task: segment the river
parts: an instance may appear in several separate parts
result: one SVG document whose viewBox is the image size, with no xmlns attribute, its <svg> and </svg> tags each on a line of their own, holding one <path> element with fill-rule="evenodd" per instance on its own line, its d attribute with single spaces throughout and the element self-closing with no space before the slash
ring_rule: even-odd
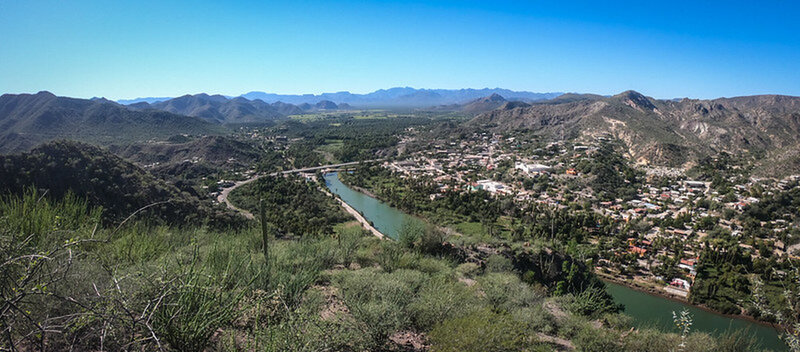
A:
<svg viewBox="0 0 800 352">
<path fill-rule="evenodd" d="M 363 215 L 366 220 L 370 221 L 375 228 L 385 235 L 393 239 L 397 239 L 400 230 L 404 223 L 410 216 L 390 206 L 385 203 L 365 194 L 351 189 L 340 181 L 338 177 L 338 173 L 329 173 L 324 176 L 326 185 L 330 191 L 337 195 L 348 204 Z"/>
<path fill-rule="evenodd" d="M 730 329 L 738 330 L 747 329 L 756 336 L 763 347 L 777 351 L 784 351 L 788 350 L 779 338 L 776 330 L 769 327 L 741 319 L 732 318 L 710 312 L 685 304 L 664 298 L 637 291 L 627 287 L 612 283 L 606 283 L 609 292 L 617 302 L 625 305 L 625 313 L 632 317 L 635 326 L 644 327 L 655 327 L 663 331 L 672 332 L 677 332 L 673 322 L 672 311 L 679 312 L 685 308 L 689 310 L 693 318 L 692 331 L 702 331 L 714 335 L 718 335 Z M 392 238 L 396 239 L 402 225 L 410 216 L 368 195 L 352 190 L 340 181 L 337 173 L 329 173 L 324 176 L 327 187 L 344 201 L 358 211 L 382 233 Z"/>
</svg>

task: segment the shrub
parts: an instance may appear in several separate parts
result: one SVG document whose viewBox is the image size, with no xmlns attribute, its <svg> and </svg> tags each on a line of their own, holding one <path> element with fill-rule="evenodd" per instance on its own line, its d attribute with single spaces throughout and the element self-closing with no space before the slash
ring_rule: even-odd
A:
<svg viewBox="0 0 800 352">
<path fill-rule="evenodd" d="M 631 316 L 621 313 L 610 313 L 602 315 L 602 319 L 604 325 L 609 327 L 613 329 L 621 330 L 625 329 L 626 330 L 632 327 L 633 318 Z"/>
<path fill-rule="evenodd" d="M 488 302 L 495 310 L 502 311 L 512 311 L 517 308 L 530 306 L 538 302 L 541 298 L 530 286 L 520 281 L 516 275 L 507 273 L 489 273 L 478 278 L 479 288 L 484 294 Z"/>
<path fill-rule="evenodd" d="M 414 219 L 409 219 L 404 221 L 398 233 L 398 241 L 402 246 L 406 248 L 413 249 L 418 241 L 422 236 L 425 231 L 425 225 L 422 221 Z"/>
<path fill-rule="evenodd" d="M 626 336 L 623 342 L 623 350 L 628 351 L 655 352 L 669 352 L 673 351 L 678 337 L 674 334 L 666 334 L 654 329 L 641 329 Z"/>
<path fill-rule="evenodd" d="M 493 273 L 502 273 L 509 272 L 513 270 L 513 266 L 511 260 L 501 255 L 493 254 L 487 258 L 486 263 L 486 272 Z"/>
<path fill-rule="evenodd" d="M 442 231 L 436 227 L 419 220 L 413 219 L 404 222 L 398 234 L 398 241 L 403 247 L 414 250 L 420 253 L 434 255 L 438 255 L 444 253 L 444 243 L 447 239 L 447 235 Z"/>
<path fill-rule="evenodd" d="M 428 274 L 447 273 L 452 273 L 450 265 L 447 261 L 439 259 L 429 257 L 419 256 L 413 263 L 412 267 L 415 269 Z"/>
<path fill-rule="evenodd" d="M 208 344 L 211 337 L 217 329 L 227 323 L 233 318 L 236 306 L 241 296 L 222 290 L 201 273 L 197 267 L 198 260 L 196 254 L 189 266 L 180 268 L 182 272 L 162 289 L 164 297 L 159 308 L 154 311 L 154 328 L 158 333 L 172 348 L 182 351 L 203 351 Z"/>
<path fill-rule="evenodd" d="M 252 337 L 249 341 L 241 341 L 241 337 L 237 338 L 237 332 L 233 332 L 226 338 L 222 340 L 218 350 L 233 351 L 301 351 L 305 352 L 328 351 L 363 351 L 374 350 L 375 344 L 354 321 L 341 319 L 330 321 L 321 319 L 318 315 L 301 312 L 292 316 L 288 319 L 262 327 L 253 328 Z"/>
<path fill-rule="evenodd" d="M 321 270 L 332 265 L 335 260 L 336 253 L 332 245 L 326 241 L 309 239 L 305 237 L 297 242 L 277 242 L 270 246 L 269 285 L 266 291 L 277 292 L 284 303 L 291 308 L 297 306 L 303 293 L 309 287 L 318 279 Z"/>
<path fill-rule="evenodd" d="M 558 335 L 567 339 L 571 339 L 578 335 L 581 330 L 585 329 L 590 327 L 585 317 L 574 315 L 567 315 L 565 318 L 559 321 L 558 331 Z"/>
<path fill-rule="evenodd" d="M 375 258 L 378 263 L 384 271 L 389 273 L 401 267 L 401 260 L 404 254 L 404 251 L 398 243 L 389 241 L 384 241 L 381 245 L 380 249 Z"/>
<path fill-rule="evenodd" d="M 353 259 L 354 255 L 361 243 L 361 241 L 364 236 L 364 230 L 360 227 L 353 226 L 346 228 L 337 230 L 337 242 L 339 261 L 343 263 L 344 266 L 349 266 Z"/>
<path fill-rule="evenodd" d="M 447 319 L 463 316 L 479 308 L 480 304 L 472 289 L 461 283 L 442 276 L 437 276 L 425 282 L 420 289 L 418 298 L 411 303 L 408 308 L 409 312 L 414 320 L 416 327 L 423 330 L 429 330 L 436 324 Z"/>
<path fill-rule="evenodd" d="M 542 305 L 537 304 L 529 307 L 518 308 L 511 313 L 515 320 L 522 322 L 526 327 L 527 330 L 531 332 L 541 332 L 551 334 L 556 330 L 556 324 L 554 318 L 550 313 L 546 311 Z"/>
<path fill-rule="evenodd" d="M 604 289 L 592 286 L 573 296 L 573 298 L 567 302 L 565 306 L 569 311 L 573 313 L 592 317 L 596 317 L 605 313 L 613 313 L 621 310 L 620 305 L 616 304 Z"/>
<path fill-rule="evenodd" d="M 747 329 L 742 330 L 729 331 L 717 338 L 717 343 L 715 351 L 724 352 L 738 352 L 755 351 L 760 350 L 758 342 L 754 335 Z"/>
<path fill-rule="evenodd" d="M 615 332 L 600 328 L 601 329 L 596 329 L 589 326 L 586 326 L 578 332 L 573 341 L 578 350 L 586 352 L 604 352 L 617 350 L 621 347 L 619 342 L 620 338 Z"/>
<path fill-rule="evenodd" d="M 363 323 L 365 331 L 376 344 L 385 341 L 390 334 L 398 330 L 411 327 L 411 315 L 407 312 L 406 307 L 415 297 L 418 290 L 426 279 L 425 275 L 417 271 L 402 269 L 387 273 L 370 268 L 351 272 L 345 271 L 335 277 L 335 284 L 340 287 L 343 298 L 354 318 Z"/>
<path fill-rule="evenodd" d="M 685 346 L 684 351 L 702 352 L 706 352 L 717 351 L 715 341 L 713 337 L 708 334 L 704 333 L 697 333 L 697 332 L 689 335 L 685 342 Z M 674 342 L 674 346 L 676 346 L 681 342 L 677 340 Z"/>
<path fill-rule="evenodd" d="M 432 344 L 431 351 L 442 352 L 524 351 L 529 343 L 526 339 L 522 327 L 507 314 L 496 313 L 486 309 L 481 309 L 466 316 L 458 318 L 446 320 L 435 327 L 431 332 L 429 337 Z"/>
<path fill-rule="evenodd" d="M 456 268 L 456 272 L 457 272 L 465 277 L 474 277 L 480 274 L 481 269 L 479 265 L 475 263 L 468 262 L 458 265 Z"/>
</svg>

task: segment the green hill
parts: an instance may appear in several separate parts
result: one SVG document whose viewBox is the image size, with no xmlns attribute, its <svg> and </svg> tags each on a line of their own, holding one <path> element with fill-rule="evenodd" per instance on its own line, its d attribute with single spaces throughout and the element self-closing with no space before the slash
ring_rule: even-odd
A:
<svg viewBox="0 0 800 352">
<path fill-rule="evenodd" d="M 144 212 L 143 216 L 174 224 L 202 223 L 207 222 L 214 225 L 235 225 L 240 221 L 239 217 L 222 208 L 213 207 L 190 193 L 180 191 L 177 187 L 160 180 L 138 167 L 105 150 L 83 143 L 64 141 L 55 141 L 40 146 L 27 153 L 0 156 L 0 188 L 4 193 L 21 194 L 29 187 L 45 190 L 49 196 L 60 200 L 68 191 L 87 200 L 91 206 L 103 206 L 106 221 L 119 222 L 141 208 L 155 204 Z"/>
</svg>

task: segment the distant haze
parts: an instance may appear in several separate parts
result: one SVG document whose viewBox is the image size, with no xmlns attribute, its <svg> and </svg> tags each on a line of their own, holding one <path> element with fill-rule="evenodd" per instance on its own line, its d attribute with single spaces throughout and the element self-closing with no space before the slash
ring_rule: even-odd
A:
<svg viewBox="0 0 800 352">
<path fill-rule="evenodd" d="M 417 89 L 409 87 L 396 87 L 387 89 L 382 89 L 366 94 L 356 94 L 345 91 L 341 92 L 316 94 L 304 94 L 298 95 L 269 93 L 258 91 L 249 92 L 240 96 L 250 100 L 261 100 L 267 103 L 282 102 L 292 104 L 314 104 L 325 100 L 340 104 L 344 103 L 357 107 L 427 107 L 439 105 L 462 104 L 479 98 L 498 94 L 509 100 L 524 101 L 531 102 L 555 98 L 563 94 L 559 92 L 542 93 L 495 88 L 471 89 Z M 153 103 L 167 100 L 171 98 L 149 98 L 142 98 L 118 100 L 119 103 L 127 105 L 143 102 Z"/>
</svg>

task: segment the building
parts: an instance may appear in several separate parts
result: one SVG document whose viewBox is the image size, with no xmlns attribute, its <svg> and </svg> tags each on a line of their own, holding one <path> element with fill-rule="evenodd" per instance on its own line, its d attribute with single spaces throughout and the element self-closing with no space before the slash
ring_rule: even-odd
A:
<svg viewBox="0 0 800 352">
<path fill-rule="evenodd" d="M 490 180 L 481 180 L 477 182 L 477 188 L 485 190 L 491 193 L 496 193 L 501 192 L 505 190 L 506 186 L 502 183 Z"/>
<path fill-rule="evenodd" d="M 690 259 L 681 259 L 678 265 L 678 267 L 691 271 L 694 271 L 696 268 L 696 261 L 695 257 Z"/>
<path fill-rule="evenodd" d="M 691 285 L 687 280 L 679 278 L 674 278 L 670 283 L 671 286 L 681 288 L 687 290 L 691 289 Z"/>
<path fill-rule="evenodd" d="M 530 164 L 519 162 L 515 163 L 515 169 L 521 170 L 526 173 L 533 174 L 537 174 L 550 171 L 551 167 L 546 165 L 536 163 Z"/>
</svg>

